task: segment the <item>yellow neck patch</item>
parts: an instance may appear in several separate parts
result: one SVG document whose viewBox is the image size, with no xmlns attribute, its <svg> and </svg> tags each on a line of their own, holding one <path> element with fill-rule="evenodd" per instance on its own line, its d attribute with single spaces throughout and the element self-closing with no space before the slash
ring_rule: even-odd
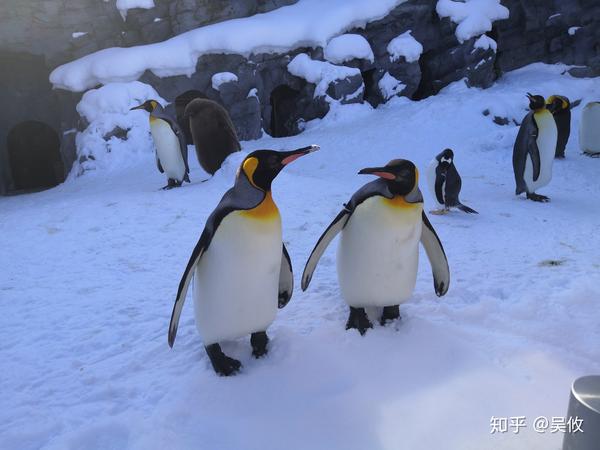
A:
<svg viewBox="0 0 600 450">
<path fill-rule="evenodd" d="M 383 203 L 388 206 L 392 208 L 411 209 L 419 208 L 421 205 L 421 203 L 410 203 L 406 201 L 404 196 L 396 196 L 390 199 L 383 197 L 382 198 Z"/>
<path fill-rule="evenodd" d="M 243 210 L 239 213 L 247 217 L 259 220 L 270 220 L 279 217 L 279 211 L 277 206 L 274 202 L 270 191 L 265 193 L 265 197 L 261 203 L 254 208 L 249 210 Z"/>
</svg>

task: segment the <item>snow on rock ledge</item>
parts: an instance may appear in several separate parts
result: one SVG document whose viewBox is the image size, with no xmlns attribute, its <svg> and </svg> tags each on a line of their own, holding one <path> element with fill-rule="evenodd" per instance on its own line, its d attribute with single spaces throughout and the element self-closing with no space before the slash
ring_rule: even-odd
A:
<svg viewBox="0 0 600 450">
<path fill-rule="evenodd" d="M 338 66 L 330 63 L 311 59 L 307 54 L 302 53 L 297 55 L 287 66 L 289 72 L 294 75 L 304 79 L 310 83 L 316 84 L 314 97 L 326 95 L 329 84 L 335 81 L 355 76 L 361 76 L 359 69 L 342 66 Z"/>
<path fill-rule="evenodd" d="M 220 72 L 213 75 L 211 79 L 211 84 L 213 89 L 218 90 L 221 85 L 225 83 L 232 82 L 238 82 L 238 77 L 234 74 L 230 72 Z"/>
<path fill-rule="evenodd" d="M 154 0 L 117 0 L 116 5 L 124 21 L 127 15 L 127 10 L 137 8 L 146 9 L 151 9 L 155 7 Z"/>
<path fill-rule="evenodd" d="M 455 34 L 459 42 L 461 43 L 469 39 L 480 35 L 492 29 L 492 22 L 498 20 L 509 18 L 509 9 L 500 4 L 500 0 L 466 0 L 462 2 L 450 0 L 439 0 L 436 6 L 436 11 L 440 18 L 449 17 L 452 22 L 458 24 Z"/>
<path fill-rule="evenodd" d="M 374 60 L 374 54 L 368 41 L 363 36 L 356 34 L 344 34 L 331 39 L 324 50 L 324 58 L 335 64 L 340 64 L 353 59 L 364 59 L 373 62 Z"/>
<path fill-rule="evenodd" d="M 399 95 L 406 86 L 402 82 L 386 72 L 383 76 L 378 83 L 379 89 L 383 97 L 387 100 L 394 96 Z"/>
<path fill-rule="evenodd" d="M 484 34 L 477 39 L 474 44 L 474 48 L 479 48 L 483 50 L 485 50 L 492 49 L 495 53 L 497 49 L 497 44 L 495 40 Z"/>
<path fill-rule="evenodd" d="M 324 47 L 331 38 L 353 28 L 362 28 L 369 22 L 383 18 L 394 8 L 408 0 L 329 0 L 325 2 L 318 0 L 300 0 L 295 4 L 245 18 L 228 20 L 195 29 L 159 43 L 126 48 L 116 47 L 104 49 L 58 67 L 50 75 L 50 81 L 56 87 L 79 92 L 101 84 L 137 80 L 147 69 L 159 77 L 182 75 L 189 76 L 195 72 L 198 57 L 204 54 L 218 53 L 248 56 L 252 53 L 286 53 L 299 47 Z"/>
<path fill-rule="evenodd" d="M 402 55 L 406 61 L 410 63 L 418 60 L 423 51 L 423 47 L 411 34 L 411 30 L 408 31 L 391 40 L 387 47 L 387 51 L 390 55 L 391 62 L 396 62 Z"/>
</svg>

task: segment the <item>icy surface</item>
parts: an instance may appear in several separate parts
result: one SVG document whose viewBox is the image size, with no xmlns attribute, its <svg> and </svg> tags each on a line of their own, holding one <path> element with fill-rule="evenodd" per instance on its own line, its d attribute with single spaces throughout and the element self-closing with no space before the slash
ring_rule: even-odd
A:
<svg viewBox="0 0 600 450">
<path fill-rule="evenodd" d="M 458 24 L 455 34 L 459 42 L 463 42 L 469 39 L 480 35 L 491 30 L 493 21 L 505 19 L 509 18 L 509 9 L 500 4 L 500 0 L 465 0 L 465 2 L 449 0 L 438 0 L 436 7 L 436 11 L 441 18 L 448 17 L 455 23 Z"/>
<path fill-rule="evenodd" d="M 379 88 L 381 93 L 386 100 L 402 92 L 406 85 L 399 80 L 394 77 L 387 72 L 383 76 L 378 83 Z"/>
<path fill-rule="evenodd" d="M 487 50 L 491 48 L 494 52 L 497 50 L 497 44 L 495 40 L 484 34 L 485 35 L 482 35 L 476 40 L 474 44 L 474 48 L 479 48 L 485 50 Z"/>
<path fill-rule="evenodd" d="M 234 74 L 230 72 L 220 72 L 213 75 L 211 79 L 212 88 L 218 91 L 221 84 L 229 82 L 238 82 L 238 77 Z"/>
<path fill-rule="evenodd" d="M 115 164 L 75 178 L 49 191 L 0 199 L 0 265 L 0 347 L 3 359 L 0 374 L 0 448 L 8 450 L 47 449 L 193 449 L 496 450 L 559 450 L 563 433 L 535 433 L 531 423 L 536 416 L 565 416 L 570 385 L 576 376 L 600 372 L 600 259 L 600 234 L 593 231 L 600 215 L 598 161 L 578 154 L 577 130 L 582 105 L 600 97 L 600 79 L 576 79 L 561 74 L 567 67 L 534 65 L 506 75 L 490 90 L 468 89 L 461 81 L 418 103 L 398 97 L 374 110 L 367 105 L 341 105 L 320 121 L 309 122 L 303 135 L 242 143 L 245 153 L 258 148 L 290 149 L 318 142 L 322 149 L 289 165 L 274 182 L 273 195 L 282 215 L 285 242 L 292 258 L 297 287 L 304 263 L 319 236 L 355 190 L 373 177 L 356 174 L 359 169 L 400 157 L 414 160 L 423 175 L 429 161 L 446 146 L 455 149 L 455 162 L 463 180 L 461 199 L 481 213 L 476 217 L 456 211 L 444 216 L 429 216 L 448 254 L 452 277 L 449 293 L 439 300 L 433 292 L 431 271 L 423 252 L 414 297 L 401 307 L 402 321 L 386 328 L 377 325 L 364 336 L 344 329 L 348 310 L 339 294 L 335 265 L 335 241 L 325 254 L 306 293 L 297 288 L 289 305 L 280 311 L 270 331 L 270 355 L 254 361 L 247 338 L 224 344 L 224 351 L 242 361 L 245 370 L 236 378 L 218 378 L 213 372 L 194 325 L 192 300 L 185 305 L 174 349 L 167 346 L 167 327 L 180 275 L 211 211 L 231 184 L 242 154 L 233 154 L 225 168 L 203 184 L 196 158 L 190 151 L 192 183 L 170 191 L 159 190 L 166 180 L 156 169 L 152 152 L 142 152 L 128 164 Z M 539 193 L 552 197 L 549 204 L 538 204 L 515 196 L 511 157 L 517 126 L 498 126 L 481 112 L 503 101 L 523 117 L 527 106 L 526 91 L 546 96 L 558 93 L 583 101 L 573 112 L 573 129 L 565 160 L 555 162 L 552 183 Z M 526 416 L 528 427 L 518 433 L 490 434 L 490 416 Z M 421 179 L 427 210 L 434 207 Z M 133 154 L 141 142 L 135 139 L 126 143 Z"/>
<path fill-rule="evenodd" d="M 291 74 L 302 78 L 311 83 L 316 84 L 314 97 L 325 95 L 327 89 L 330 83 L 336 80 L 340 80 L 351 76 L 360 75 L 360 69 L 334 65 L 328 62 L 313 60 L 306 54 L 302 53 L 297 55 L 287 66 L 288 70 Z"/>
<path fill-rule="evenodd" d="M 359 59 L 364 59 L 373 62 L 374 60 L 374 55 L 369 43 L 363 36 L 356 34 L 345 34 L 331 39 L 324 50 L 325 59 L 335 64 L 339 64 L 356 58 Z"/>
<path fill-rule="evenodd" d="M 327 0 L 300 0 L 295 4 L 245 18 L 230 20 L 198 28 L 159 43 L 125 48 L 116 47 L 104 49 L 58 67 L 50 75 L 50 81 L 56 87 L 74 91 L 83 91 L 99 84 L 136 80 L 148 69 L 158 76 L 191 75 L 195 70 L 198 57 L 203 54 L 218 53 L 248 55 L 252 53 L 281 53 L 300 47 L 324 47 L 331 38 L 351 28 L 362 28 L 369 22 L 384 17 L 392 9 L 407 0 Z"/>
<path fill-rule="evenodd" d="M 423 47 L 412 35 L 410 30 L 409 30 L 390 41 L 387 47 L 387 51 L 390 55 L 390 60 L 393 62 L 398 60 L 402 55 L 408 63 L 418 61 L 418 60 L 423 51 Z"/>
</svg>

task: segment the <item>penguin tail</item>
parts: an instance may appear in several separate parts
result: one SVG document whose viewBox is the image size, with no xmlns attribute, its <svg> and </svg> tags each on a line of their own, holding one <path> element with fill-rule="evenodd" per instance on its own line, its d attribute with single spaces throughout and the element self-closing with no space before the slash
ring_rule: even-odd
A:
<svg viewBox="0 0 600 450">
<path fill-rule="evenodd" d="M 459 204 L 455 206 L 462 211 L 466 213 L 473 214 L 479 214 L 478 212 L 471 208 L 467 206 L 460 203 Z"/>
</svg>

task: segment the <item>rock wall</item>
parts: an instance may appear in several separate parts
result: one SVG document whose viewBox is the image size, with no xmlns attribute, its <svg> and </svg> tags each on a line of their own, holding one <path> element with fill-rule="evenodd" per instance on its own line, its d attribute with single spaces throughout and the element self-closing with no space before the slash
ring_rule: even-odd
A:
<svg viewBox="0 0 600 450">
<path fill-rule="evenodd" d="M 237 55 L 204 55 L 198 59 L 195 75 L 161 78 L 147 72 L 139 80 L 152 85 L 166 99 L 173 102 L 173 113 L 181 112 L 186 100 L 201 95 L 218 101 L 228 108 L 241 139 L 256 139 L 264 131 L 277 136 L 301 132 L 303 122 L 327 114 L 330 99 L 346 102 L 368 102 L 375 106 L 387 100 L 380 86 L 383 77 L 394 79 L 403 85 L 398 94 L 418 99 L 433 95 L 450 83 L 464 78 L 469 85 L 487 88 L 504 72 L 538 61 L 552 63 L 559 62 L 580 66 L 570 70 L 576 76 L 600 76 L 600 2 L 596 0 L 501 0 L 510 11 L 510 19 L 497 21 L 488 35 L 497 42 L 497 50 L 476 48 L 476 37 L 459 44 L 455 34 L 456 25 L 447 18 L 440 19 L 435 9 L 438 0 L 409 0 L 393 10 L 383 19 L 369 23 L 364 29 L 347 30 L 368 39 L 374 54 L 374 61 L 353 60 L 343 64 L 358 69 L 362 75 L 332 82 L 328 87 L 326 96 L 314 97 L 315 85 L 289 73 L 287 65 L 298 53 L 307 53 L 312 59 L 323 60 L 323 49 L 298 49 L 283 55 L 264 54 L 250 55 L 247 59 Z M 52 89 L 47 80 L 49 72 L 59 65 L 101 49 L 113 46 L 130 46 L 156 42 L 200 26 L 268 11 L 295 2 L 295 0 L 155 0 L 153 9 L 133 9 L 124 14 L 116 9 L 116 0 L 3 0 L 0 5 L 0 63 L 11 69 L 0 72 L 0 99 L 3 105 L 20 105 L 2 111 L 0 119 L 0 194 L 14 189 L 7 152 L 6 137 L 14 126 L 26 120 L 42 121 L 54 129 L 60 137 L 62 157 L 67 171 L 75 160 L 74 131 L 84 126 L 74 108 L 82 95 Z M 408 30 L 423 45 L 423 52 L 418 61 L 408 62 L 402 57 L 392 62 L 386 48 L 390 40 Z M 239 81 L 226 83 L 216 90 L 211 87 L 212 74 L 225 71 L 236 73 Z"/>
</svg>

